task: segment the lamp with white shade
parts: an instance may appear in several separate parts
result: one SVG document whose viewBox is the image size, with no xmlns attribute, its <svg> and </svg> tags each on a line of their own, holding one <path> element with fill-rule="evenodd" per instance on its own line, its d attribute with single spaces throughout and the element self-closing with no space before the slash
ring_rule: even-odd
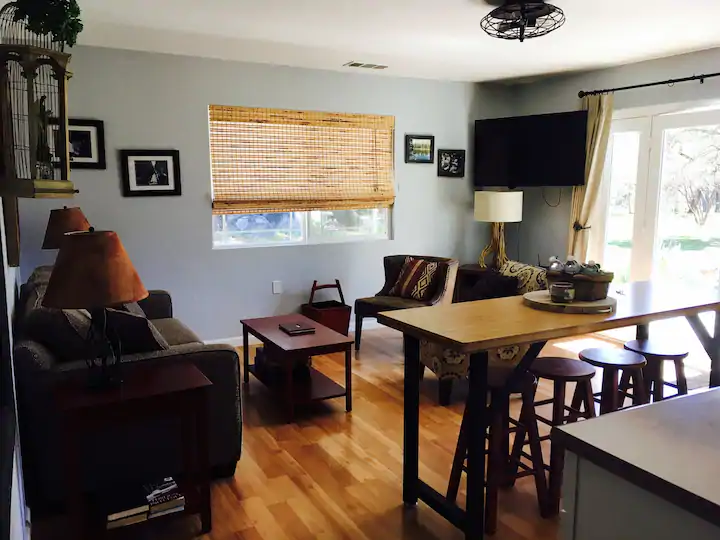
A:
<svg viewBox="0 0 720 540">
<path fill-rule="evenodd" d="M 494 254 L 492 268 L 500 268 L 508 259 L 506 252 L 505 241 L 504 224 L 510 222 L 522 222 L 523 193 L 512 191 L 476 191 L 474 201 L 474 220 L 480 222 L 489 222 L 493 224 L 490 244 L 483 249 L 479 262 L 481 267 L 486 267 L 485 260 L 488 255 Z"/>
</svg>

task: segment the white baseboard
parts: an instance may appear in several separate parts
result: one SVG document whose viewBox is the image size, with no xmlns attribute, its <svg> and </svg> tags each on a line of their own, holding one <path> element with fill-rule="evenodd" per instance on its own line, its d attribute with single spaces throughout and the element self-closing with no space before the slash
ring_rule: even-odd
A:
<svg viewBox="0 0 720 540">
<path fill-rule="evenodd" d="M 235 347 L 243 347 L 243 336 L 234 336 L 220 339 L 205 340 L 204 343 L 208 345 L 217 344 L 226 344 Z M 383 326 L 374 319 L 367 319 L 363 321 L 363 331 L 379 328 Z M 258 345 L 262 342 L 250 334 L 249 339 L 249 345 Z M 354 324 L 351 324 L 349 332 L 354 333 Z"/>
<path fill-rule="evenodd" d="M 218 344 L 229 345 L 235 347 L 243 347 L 243 340 L 242 336 L 231 337 L 222 339 L 204 340 L 205 345 L 213 345 Z M 250 345 L 256 345 L 260 343 L 258 339 L 253 336 L 249 336 L 249 341 Z"/>
</svg>

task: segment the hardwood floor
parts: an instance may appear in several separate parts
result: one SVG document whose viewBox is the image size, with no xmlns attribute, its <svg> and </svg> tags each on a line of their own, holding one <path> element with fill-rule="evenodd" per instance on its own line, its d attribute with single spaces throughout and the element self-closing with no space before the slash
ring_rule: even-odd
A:
<svg viewBox="0 0 720 540">
<path fill-rule="evenodd" d="M 388 329 L 365 331 L 361 351 L 353 360 L 354 405 L 352 414 L 345 414 L 343 399 L 333 400 L 299 413 L 296 423 L 285 425 L 281 409 L 265 388 L 254 377 L 243 393 L 244 420 L 243 454 L 233 479 L 216 483 L 212 490 L 213 530 L 204 540 L 246 540 L 375 539 L 452 540 L 464 538 L 459 531 L 422 503 L 415 509 L 404 509 L 402 503 L 402 440 L 403 368 L 401 334 Z M 440 491 L 445 493 L 463 409 L 464 385 L 458 385 L 451 407 L 437 406 L 437 380 L 428 370 L 421 386 L 420 476 Z M 501 493 L 499 529 L 494 538 L 501 540 L 552 540 L 558 538 L 558 520 L 543 520 L 538 512 L 533 480 L 529 477 L 518 481 L 515 488 Z M 183 520 L 138 526 L 111 532 L 110 538 L 178 540 L 192 538 L 200 524 L 194 517 Z M 314 365 L 340 383 L 343 379 L 343 360 L 340 354 L 313 358 Z M 58 523 L 40 523 L 33 531 L 33 539 L 67 538 Z M 550 386 L 542 384 L 538 394 L 549 398 Z M 458 502 L 464 505 L 464 478 Z M 558 354 L 549 345 L 546 354 Z M 517 411 L 519 402 L 513 402 L 513 409 Z"/>
</svg>

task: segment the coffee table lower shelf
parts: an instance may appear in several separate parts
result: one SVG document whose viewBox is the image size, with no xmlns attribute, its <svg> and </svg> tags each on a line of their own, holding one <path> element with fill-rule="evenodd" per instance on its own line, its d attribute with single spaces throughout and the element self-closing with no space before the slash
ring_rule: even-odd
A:
<svg viewBox="0 0 720 540">
<path fill-rule="evenodd" d="M 288 396 L 288 391 L 285 381 L 280 381 L 270 380 L 264 375 L 262 370 L 257 370 L 255 365 L 250 365 L 249 370 L 257 379 L 270 389 L 278 393 L 281 393 L 286 400 L 290 399 L 293 405 L 299 405 L 346 396 L 346 389 L 314 368 L 310 367 L 308 376 L 300 378 L 295 376 L 292 380 L 292 393 Z"/>
</svg>

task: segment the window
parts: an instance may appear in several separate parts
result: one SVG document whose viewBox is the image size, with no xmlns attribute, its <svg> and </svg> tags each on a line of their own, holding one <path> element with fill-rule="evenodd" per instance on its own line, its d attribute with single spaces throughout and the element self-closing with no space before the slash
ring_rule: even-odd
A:
<svg viewBox="0 0 720 540">
<path fill-rule="evenodd" d="M 394 202 L 393 157 L 394 117 L 217 106 L 209 107 L 211 164 L 213 196 L 213 242 L 215 247 L 233 247 L 265 245 L 318 243 L 389 238 L 389 209 Z"/>
<path fill-rule="evenodd" d="M 260 214 L 226 214 L 213 216 L 213 247 L 245 247 L 284 244 L 289 245 L 343 242 L 378 239 L 387 239 L 389 235 L 389 212 L 387 208 L 350 210 L 268 213 Z"/>
</svg>

